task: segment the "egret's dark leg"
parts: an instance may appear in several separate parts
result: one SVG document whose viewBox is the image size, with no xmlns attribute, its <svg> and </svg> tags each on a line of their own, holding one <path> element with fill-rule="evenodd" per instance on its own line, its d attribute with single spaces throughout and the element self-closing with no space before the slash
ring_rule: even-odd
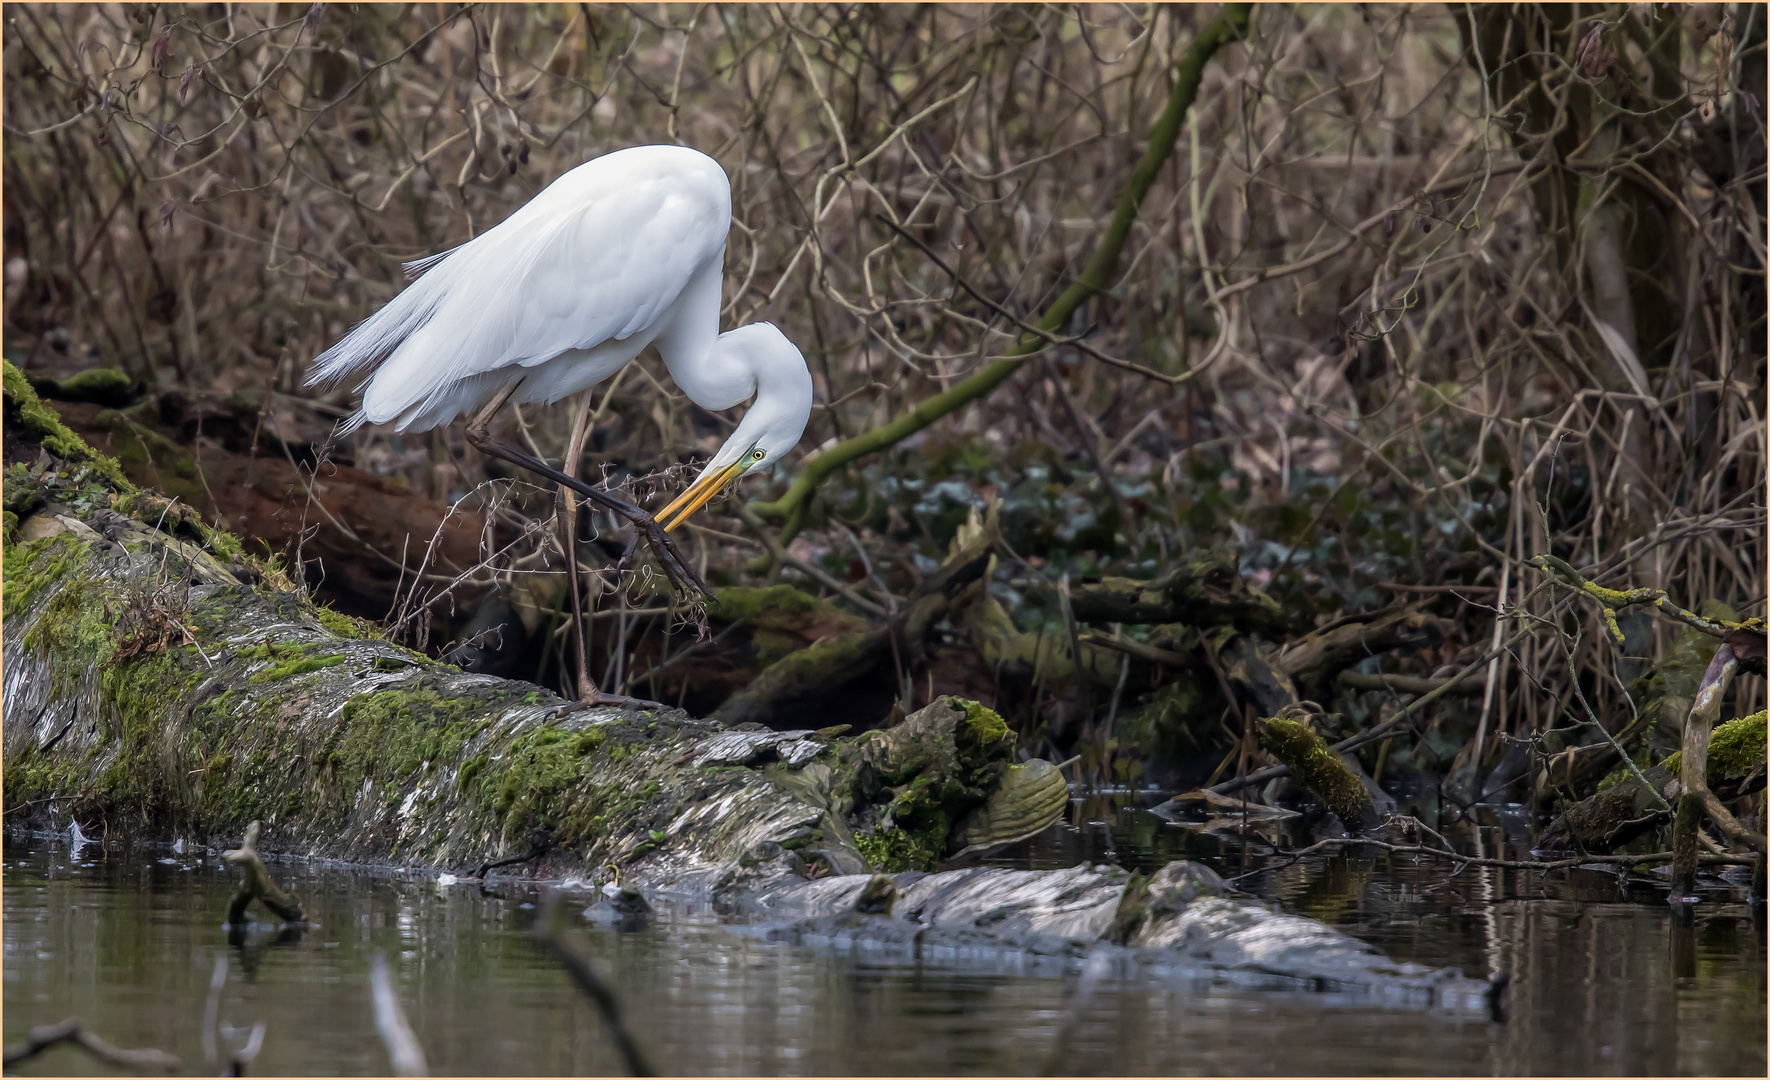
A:
<svg viewBox="0 0 1770 1080">
<path fill-rule="evenodd" d="M 711 598 L 713 594 L 684 558 L 669 535 L 650 513 L 622 498 L 555 469 L 523 451 L 492 438 L 487 427 L 492 414 L 505 402 L 513 391 L 512 387 L 505 390 L 474 418 L 465 431 L 468 442 L 481 452 L 533 472 L 578 493 L 627 519 L 646 539 L 658 557 L 662 568 L 673 584 Z"/>
<path fill-rule="evenodd" d="M 565 546 L 568 574 L 572 575 L 572 617 L 577 629 L 577 700 L 558 709 L 559 716 L 595 705 L 641 705 L 653 708 L 670 708 L 661 701 L 649 701 L 645 698 L 628 698 L 627 694 L 604 694 L 591 680 L 584 655 L 584 617 L 577 589 L 577 547 L 574 540 L 577 529 L 577 508 L 566 498 Z M 621 499 L 599 492 L 517 449 L 491 438 L 490 421 L 517 390 L 517 383 L 502 390 L 467 425 L 467 439 L 478 451 L 554 480 L 564 490 L 574 490 L 595 501 L 605 501 L 598 494 L 620 503 Z M 662 559 L 666 573 L 670 571 L 669 559 Z M 690 575 L 690 584 L 699 584 L 699 579 Z M 659 531 L 656 521 L 650 524 Z"/>
</svg>

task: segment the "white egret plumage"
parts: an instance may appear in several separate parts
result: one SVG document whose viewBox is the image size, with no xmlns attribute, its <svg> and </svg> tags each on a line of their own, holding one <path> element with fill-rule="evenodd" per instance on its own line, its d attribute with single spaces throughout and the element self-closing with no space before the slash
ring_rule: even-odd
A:
<svg viewBox="0 0 1770 1080">
<path fill-rule="evenodd" d="M 399 431 L 422 431 L 473 413 L 467 438 L 478 449 L 565 485 L 633 521 L 675 583 L 707 592 L 667 534 L 742 474 L 777 461 L 797 444 L 811 411 L 813 384 L 802 354 L 776 327 L 762 322 L 719 333 L 723 260 L 731 219 L 730 183 L 720 165 L 703 153 L 679 146 L 643 146 L 605 154 L 565 173 L 500 224 L 455 249 L 405 265 L 411 284 L 317 359 L 307 381 L 328 384 L 363 374 L 361 407 L 344 426 L 392 423 Z M 687 489 L 654 518 L 644 510 L 489 437 L 488 422 L 505 401 L 552 403 L 604 381 L 649 346 L 656 346 L 675 383 L 698 405 L 718 411 L 755 399 L 735 430 Z"/>
</svg>

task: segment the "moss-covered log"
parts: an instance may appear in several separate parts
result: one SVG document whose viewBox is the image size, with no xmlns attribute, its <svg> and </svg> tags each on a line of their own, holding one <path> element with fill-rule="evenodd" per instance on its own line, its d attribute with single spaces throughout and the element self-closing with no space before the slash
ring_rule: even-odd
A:
<svg viewBox="0 0 1770 1080">
<path fill-rule="evenodd" d="M 105 507 L 51 503 L 20 528 L 40 538 L 8 544 L 5 592 L 5 786 L 8 805 L 30 810 L 61 799 L 85 820 L 136 831 L 237 835 L 254 819 L 264 821 L 265 841 L 287 850 L 359 860 L 397 859 L 462 869 L 525 847 L 537 828 L 551 836 L 551 868 L 566 873 L 661 859 L 677 877 L 734 864 L 760 841 L 773 841 L 841 869 L 859 869 L 866 850 L 894 868 L 932 868 L 960 817 L 986 802 L 1011 760 L 1012 735 L 988 710 L 937 703 L 918 714 L 925 722 L 855 739 L 732 729 L 675 711 L 592 710 L 558 718 L 561 700 L 538 687 L 463 673 L 376 637 L 366 625 L 243 582 L 208 553 Z M 929 726 L 931 716 L 970 716 L 967 725 Z"/>
<path fill-rule="evenodd" d="M 1674 805 L 1680 794 L 1681 751 L 1642 772 L 1646 784 L 1621 767 L 1604 780 L 1598 792 L 1566 807 L 1539 843 L 1546 849 L 1575 848 L 1606 853 L 1644 834 L 1671 823 Z M 1762 711 L 1715 727 L 1708 742 L 1708 786 L 1723 802 L 1763 789 L 1765 781 L 1766 713 Z"/>
<path fill-rule="evenodd" d="M 928 634 L 935 622 L 948 611 L 954 599 L 985 574 L 991 561 L 990 548 L 999 534 L 995 507 L 986 520 L 975 515 L 960 531 L 939 570 L 925 579 L 895 614 L 880 624 L 833 635 L 782 657 L 762 670 L 755 680 L 726 699 L 713 714 L 714 720 L 734 724 L 760 721 L 778 713 L 819 701 L 892 661 L 894 653 L 902 663 L 920 664 Z"/>
<path fill-rule="evenodd" d="M 460 672 L 381 638 L 372 625 L 308 603 L 274 568 L 244 556 L 236 539 L 131 486 L 112 463 L 79 441 L 9 368 L 6 390 L 9 435 L 4 589 L 4 787 L 13 822 L 73 814 L 87 826 L 143 835 L 193 834 L 225 846 L 258 819 L 267 849 L 465 869 L 542 844 L 541 873 L 588 874 L 612 867 L 653 880 L 711 880 L 763 848 L 849 872 L 875 865 L 923 869 L 973 838 L 959 826 L 988 804 L 1013 761 L 1011 733 L 987 708 L 941 700 L 892 731 L 848 738 L 697 720 L 677 710 L 560 712 L 563 701 L 537 686 Z"/>
<path fill-rule="evenodd" d="M 1053 823 L 1067 804 L 1067 787 L 1049 762 L 1014 760 L 1014 737 L 1000 717 L 979 703 L 944 696 L 893 727 L 843 739 L 844 724 L 813 733 L 697 720 L 678 710 L 596 709 L 561 715 L 562 700 L 542 689 L 445 666 L 379 637 L 371 625 L 311 604 L 276 570 L 165 498 L 134 488 L 115 466 L 67 431 L 8 365 L 6 389 L 3 742 L 5 799 L 12 827 L 64 826 L 70 815 L 91 833 L 200 839 L 220 848 L 249 837 L 233 857 L 248 876 L 234 909 L 273 892 L 255 849 L 462 870 L 520 851 L 526 872 L 558 878 L 621 878 L 624 885 L 709 897 L 718 911 L 812 912 L 832 902 L 848 907 L 838 932 L 883 946 L 1075 956 L 1118 940 L 1152 962 L 1243 969 L 1321 984 L 1380 987 L 1433 1004 L 1481 1000 L 1482 984 L 1390 960 L 1321 924 L 1192 887 L 1202 871 L 1176 864 L 1138 888 L 1124 920 L 1116 917 L 1127 892 L 1123 871 L 1083 866 L 1064 871 L 963 870 L 885 879 L 868 871 L 924 870 L 957 851 L 1019 838 Z M 901 887 L 918 923 L 888 915 Z M 301 914 L 293 897 L 271 895 L 291 918 Z M 790 933 L 821 934 L 816 918 Z"/>
<path fill-rule="evenodd" d="M 1369 830 L 1381 823 L 1372 798 L 1358 775 L 1333 753 L 1324 740 L 1305 723 L 1293 716 L 1276 716 L 1260 720 L 1258 726 L 1262 746 L 1290 769 L 1290 775 L 1312 792 L 1351 830 Z"/>
</svg>

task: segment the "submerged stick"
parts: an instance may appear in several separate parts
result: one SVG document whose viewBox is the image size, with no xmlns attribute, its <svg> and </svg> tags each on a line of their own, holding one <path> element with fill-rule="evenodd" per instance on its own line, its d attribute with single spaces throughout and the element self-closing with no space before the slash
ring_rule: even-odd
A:
<svg viewBox="0 0 1770 1080">
<path fill-rule="evenodd" d="M 537 940 L 552 953 L 578 988 L 587 996 L 600 1012 L 631 1075 L 645 1077 L 658 1075 L 626 1026 L 616 997 L 606 981 L 595 970 L 591 959 L 579 949 L 565 928 L 563 911 L 557 892 L 549 893 L 533 929 Z"/>
<path fill-rule="evenodd" d="M 256 850 L 256 845 L 261 829 L 259 821 L 252 821 L 248 827 L 240 848 L 223 852 L 224 861 L 238 868 L 242 873 L 241 888 L 230 898 L 226 925 L 242 925 L 246 908 L 255 898 L 285 922 L 296 923 L 306 921 L 303 909 L 296 898 L 276 885 Z"/>
<path fill-rule="evenodd" d="M 114 1046 L 84 1029 L 81 1020 L 75 1016 L 56 1024 L 33 1028 L 25 1041 L 6 1048 L 4 1052 L 4 1068 L 12 1069 L 58 1045 L 69 1044 L 110 1065 L 131 1069 L 151 1069 L 174 1073 L 182 1068 L 181 1060 L 173 1054 L 154 1048 L 125 1049 Z"/>
<path fill-rule="evenodd" d="M 1070 1047 L 1086 1013 L 1091 1006 L 1101 983 L 1110 972 L 1111 962 L 1106 954 L 1097 952 L 1089 959 L 1065 1008 L 1063 1016 L 1039 1075 L 1044 1076 L 1056 1076 L 1063 1074 Z"/>
</svg>

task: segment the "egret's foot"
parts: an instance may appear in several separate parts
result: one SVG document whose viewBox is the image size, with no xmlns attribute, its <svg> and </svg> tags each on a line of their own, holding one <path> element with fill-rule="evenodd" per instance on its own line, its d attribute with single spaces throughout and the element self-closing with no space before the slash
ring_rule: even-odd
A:
<svg viewBox="0 0 1770 1080">
<path fill-rule="evenodd" d="M 635 529 L 635 534 L 616 566 L 619 571 L 627 566 L 641 536 L 643 536 L 657 557 L 663 571 L 674 587 L 686 593 L 691 592 L 711 600 L 714 596 L 713 592 L 687 562 L 669 534 L 649 513 L 642 516 L 628 516 Z"/>
<path fill-rule="evenodd" d="M 636 707 L 644 709 L 667 709 L 671 707 L 660 702 L 623 695 L 611 694 L 599 691 L 593 692 L 577 700 L 560 706 L 554 713 L 554 717 L 561 717 L 593 707 L 603 706 Z"/>
</svg>

